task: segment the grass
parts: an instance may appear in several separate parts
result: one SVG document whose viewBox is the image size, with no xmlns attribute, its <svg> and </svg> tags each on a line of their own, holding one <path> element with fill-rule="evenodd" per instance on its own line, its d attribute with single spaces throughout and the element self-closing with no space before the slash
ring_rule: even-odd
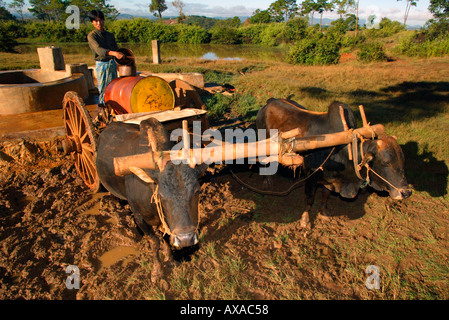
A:
<svg viewBox="0 0 449 320">
<path fill-rule="evenodd" d="M 449 57 L 422 59 L 393 56 L 392 61 L 366 64 L 357 61 L 355 57 L 344 63 L 330 66 L 295 66 L 281 62 L 239 61 L 199 61 L 192 59 L 173 59 L 158 66 L 151 65 L 142 58 L 137 58 L 138 70 L 149 70 L 155 72 L 203 72 L 207 81 L 232 84 L 238 91 L 233 98 L 217 95 L 204 99 L 211 113 L 212 123 L 228 112 L 249 121 L 254 121 L 257 110 L 271 97 L 292 99 L 312 110 L 324 112 L 332 101 L 337 100 L 347 103 L 357 114 L 359 105 L 364 105 L 369 122 L 384 124 L 388 133 L 396 135 L 405 153 L 407 178 L 414 190 L 414 195 L 405 202 L 394 202 L 372 194 L 364 203 L 361 199 L 347 204 L 336 198 L 332 204 L 339 210 L 364 211 L 363 216 L 353 219 L 337 216 L 327 223 L 316 222 L 312 233 L 306 238 L 297 228 L 297 220 L 302 203 L 281 198 L 264 197 L 248 192 L 245 199 L 254 203 L 252 220 L 245 223 L 233 212 L 223 212 L 219 232 L 226 230 L 233 236 L 216 241 L 213 234 L 201 235 L 202 244 L 190 262 L 183 262 L 173 268 L 170 275 L 168 292 L 148 282 L 147 298 L 154 299 L 365 299 L 449 299 L 449 195 L 449 145 L 446 140 L 449 130 Z M 3 69 L 18 69 L 38 66 L 37 55 L 0 53 Z M 381 271 L 381 290 L 369 292 L 364 285 L 367 276 L 364 272 L 368 265 L 377 265 Z M 83 62 L 92 64 L 90 56 L 66 55 L 66 63 Z M 285 215 L 278 219 L 268 219 L 268 215 L 277 208 L 285 209 Z M 271 249 L 274 241 L 281 249 Z M 240 191 L 232 197 L 243 197 Z M 296 197 L 300 192 L 290 195 Z"/>
</svg>

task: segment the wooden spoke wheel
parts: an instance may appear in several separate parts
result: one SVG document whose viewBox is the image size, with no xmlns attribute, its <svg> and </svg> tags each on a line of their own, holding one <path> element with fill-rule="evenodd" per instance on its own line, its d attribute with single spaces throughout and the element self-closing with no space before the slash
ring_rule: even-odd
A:
<svg viewBox="0 0 449 320">
<path fill-rule="evenodd" d="M 93 192 L 98 192 L 100 185 L 100 181 L 97 173 L 96 164 L 96 158 L 97 136 L 94 130 L 90 114 L 86 108 L 83 100 L 76 92 L 70 91 L 65 94 L 63 102 L 63 116 L 66 136 L 63 142 L 63 147 L 65 152 L 71 155 L 74 160 L 76 169 L 78 173 L 88 188 Z"/>
</svg>

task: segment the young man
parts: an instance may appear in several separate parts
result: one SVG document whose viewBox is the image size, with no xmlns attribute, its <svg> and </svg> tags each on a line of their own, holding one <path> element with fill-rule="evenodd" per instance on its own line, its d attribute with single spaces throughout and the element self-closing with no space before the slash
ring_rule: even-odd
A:
<svg viewBox="0 0 449 320">
<path fill-rule="evenodd" d="M 100 104 L 104 104 L 104 95 L 106 87 L 113 79 L 117 78 L 117 66 L 115 60 L 112 58 L 122 59 L 125 55 L 117 51 L 118 47 L 113 34 L 104 30 L 104 24 L 105 20 L 104 15 L 100 10 L 91 10 L 88 15 L 90 20 L 95 28 L 87 37 L 89 45 L 94 55 L 94 58 L 96 62 L 96 68 L 98 85 L 98 89 L 100 94 L 99 101 Z"/>
</svg>

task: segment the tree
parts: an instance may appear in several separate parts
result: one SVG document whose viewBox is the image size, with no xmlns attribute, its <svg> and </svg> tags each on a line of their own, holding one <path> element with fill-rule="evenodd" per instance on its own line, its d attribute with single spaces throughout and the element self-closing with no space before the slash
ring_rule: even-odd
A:
<svg viewBox="0 0 449 320">
<path fill-rule="evenodd" d="M 302 2 L 300 10 L 301 15 L 308 16 L 309 20 L 311 19 L 311 26 L 313 26 L 313 18 L 315 10 L 314 11 L 314 6 L 315 2 L 312 0 L 306 0 Z"/>
<path fill-rule="evenodd" d="M 320 15 L 320 29 L 321 31 L 322 24 L 322 20 L 324 12 L 329 11 L 333 11 L 334 6 L 334 2 L 329 0 L 305 0 L 302 4 L 301 13 L 307 15 L 311 14 L 311 25 L 313 25 L 314 12 L 318 12 Z"/>
<path fill-rule="evenodd" d="M 411 7 L 414 6 L 416 7 L 417 5 L 418 0 L 415 1 L 411 0 L 406 0 L 406 8 L 404 16 L 404 26 L 405 28 L 406 24 L 409 14 Z M 399 1 L 403 1 L 401 0 L 396 0 Z"/>
<path fill-rule="evenodd" d="M 184 9 L 185 5 L 181 0 L 176 0 L 172 2 L 173 7 L 175 7 L 179 12 L 178 22 L 181 23 L 185 18 L 185 16 L 183 12 L 183 7 Z"/>
<path fill-rule="evenodd" d="M 449 1 L 447 0 L 430 0 L 429 10 L 437 20 L 441 21 L 449 19 Z"/>
<path fill-rule="evenodd" d="M 322 27 L 322 23 L 323 13 L 329 11 L 333 11 L 334 5 L 335 4 L 331 1 L 327 0 L 317 0 L 317 6 L 318 10 L 317 10 L 320 14 L 320 31 Z"/>
<path fill-rule="evenodd" d="M 262 11 L 259 9 L 257 9 L 253 14 L 250 19 L 250 21 L 252 24 L 261 23 L 268 23 L 272 22 L 272 17 L 269 11 L 268 10 L 264 10 Z"/>
<path fill-rule="evenodd" d="M 15 20 L 17 19 L 0 3 L 0 21 Z M 3 40 L 7 41 L 6 31 L 5 29 L 5 35 L 2 35 L 3 38 L 2 38 L 0 42 L 3 42 Z M 0 43 L 0 48 L 5 48 L 7 47 L 3 47 Z"/>
<path fill-rule="evenodd" d="M 23 8 L 25 5 L 25 4 L 24 0 L 13 0 L 13 2 L 9 4 L 9 7 L 19 13 L 20 16 L 22 21 L 24 20 L 23 15 Z"/>
<path fill-rule="evenodd" d="M 268 10 L 274 21 L 279 22 L 286 22 L 296 14 L 298 10 L 298 6 L 296 2 L 296 0 L 277 0 L 277 1 L 271 4 Z"/>
<path fill-rule="evenodd" d="M 149 6 L 150 13 L 151 12 L 152 12 L 154 16 L 159 17 L 159 18 L 162 23 L 162 12 L 163 12 L 168 9 L 167 5 L 165 4 L 165 0 L 152 0 Z"/>
<path fill-rule="evenodd" d="M 356 6 L 356 1 L 354 0 L 334 0 L 334 3 L 337 10 L 337 12 L 340 16 L 340 18 L 343 18 L 343 15 L 345 15 L 349 12 L 354 10 L 355 12 Z"/>
</svg>

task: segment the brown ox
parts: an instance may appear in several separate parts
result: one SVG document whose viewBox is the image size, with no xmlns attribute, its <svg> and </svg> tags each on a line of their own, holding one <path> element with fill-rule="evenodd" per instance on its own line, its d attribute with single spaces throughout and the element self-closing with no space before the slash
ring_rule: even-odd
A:
<svg viewBox="0 0 449 320">
<path fill-rule="evenodd" d="M 404 172 L 404 155 L 395 138 L 388 136 L 383 136 L 378 139 L 365 141 L 362 145 L 357 162 L 366 164 L 360 172 L 361 177 L 366 177 L 366 181 L 357 176 L 353 163 L 349 160 L 348 145 L 341 145 L 334 148 L 326 148 L 310 151 L 303 154 L 305 171 L 309 174 L 319 168 L 328 157 L 328 161 L 324 164 L 323 169 L 310 177 L 306 182 L 305 190 L 306 194 L 306 208 L 301 219 L 301 225 L 305 228 L 310 228 L 309 212 L 313 204 L 317 187 L 320 184 L 324 186 L 321 214 L 327 215 L 327 209 L 326 202 L 331 192 L 339 193 L 343 198 L 356 198 L 360 188 L 368 184 L 378 191 L 388 191 L 391 198 L 397 200 L 408 198 L 411 194 Z M 311 112 L 292 100 L 269 99 L 264 107 L 259 110 L 256 121 L 258 129 L 266 129 L 268 135 L 271 129 L 277 129 L 280 133 L 299 128 L 301 137 L 341 132 L 344 128 L 340 114 L 340 106 L 343 107 L 345 119 L 349 128 L 356 128 L 356 122 L 353 111 L 345 104 L 334 101 L 329 107 L 327 112 Z"/>
</svg>

